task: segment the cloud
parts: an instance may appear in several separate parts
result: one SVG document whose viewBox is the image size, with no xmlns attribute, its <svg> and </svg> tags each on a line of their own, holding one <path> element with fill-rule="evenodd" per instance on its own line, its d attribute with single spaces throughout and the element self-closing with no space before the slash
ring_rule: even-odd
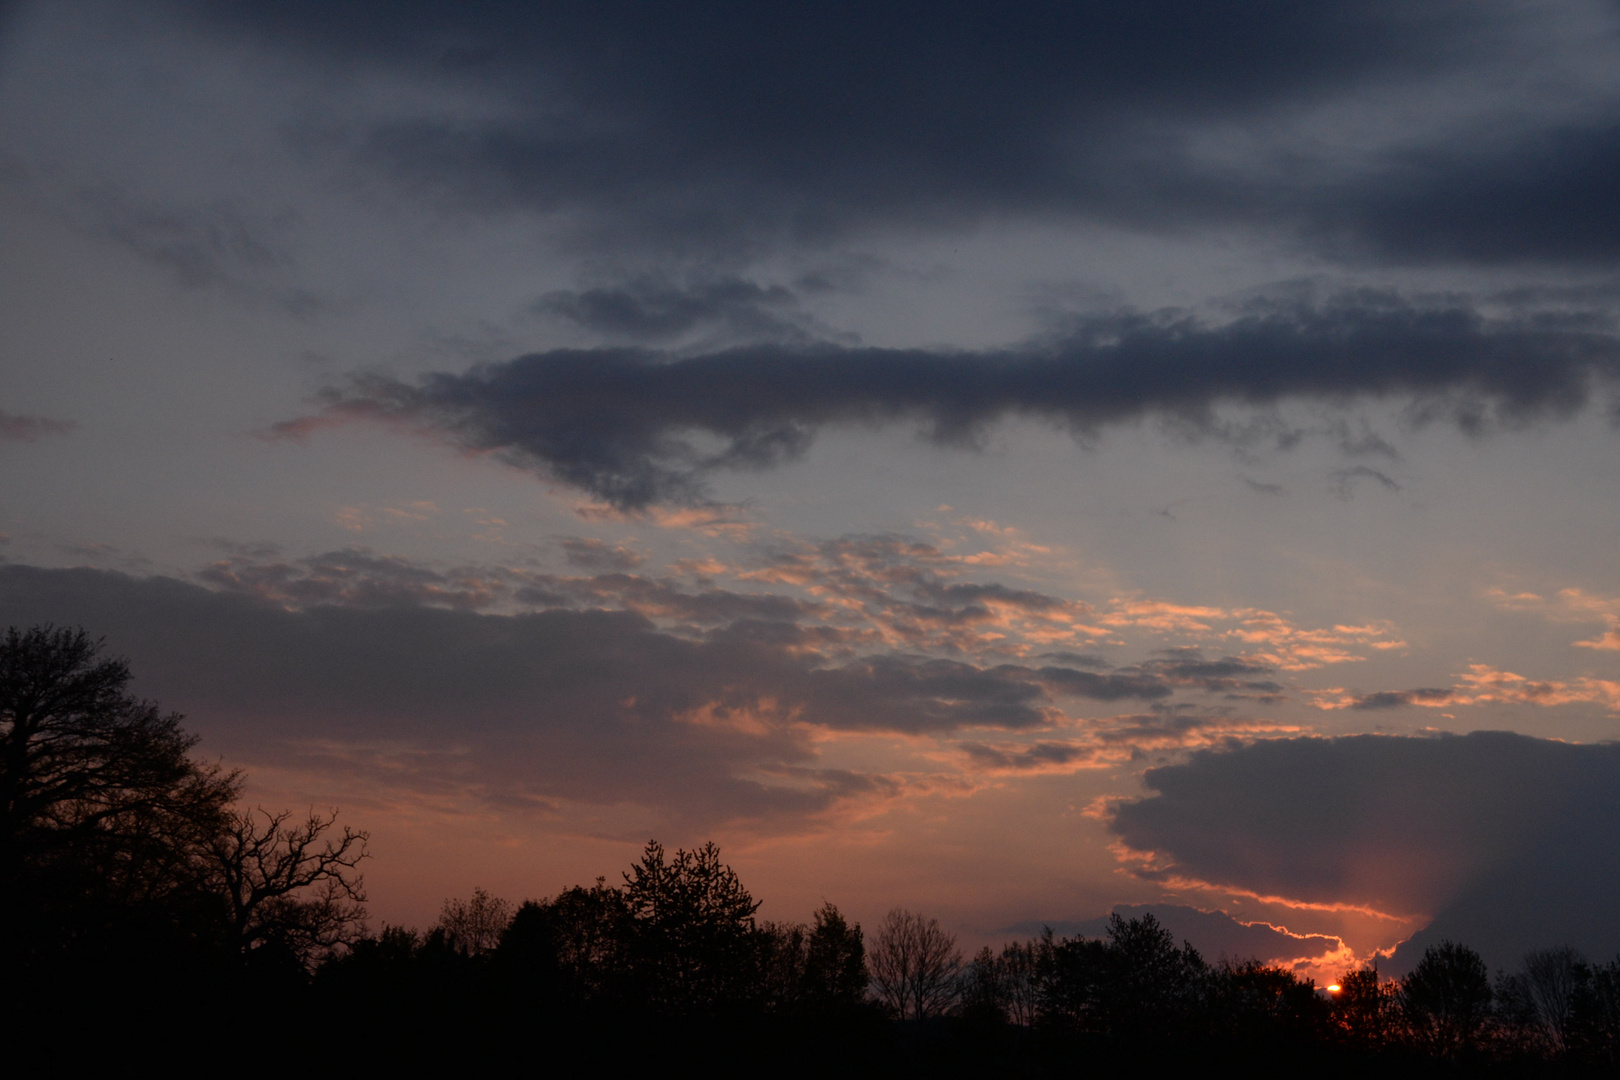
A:
<svg viewBox="0 0 1620 1080">
<path fill-rule="evenodd" d="M 244 594 L 292 609 L 324 604 L 374 608 L 442 605 L 471 611 L 491 606 L 508 588 L 508 583 L 485 568 L 438 571 L 396 556 L 380 555 L 366 548 L 349 548 L 289 562 L 268 560 L 275 552 L 247 550 L 212 564 L 195 574 L 198 579 L 222 591 Z"/>
<path fill-rule="evenodd" d="M 565 538 L 560 542 L 569 565 L 588 570 L 603 571 L 625 571 L 633 569 L 644 561 L 644 556 L 624 545 L 611 546 L 599 539 Z"/>
<path fill-rule="evenodd" d="M 1606 628 L 1594 638 L 1572 642 L 1577 647 L 1608 651 L 1620 650 L 1620 598 L 1606 597 L 1593 594 L 1577 588 L 1565 588 L 1549 599 L 1530 592 L 1511 594 L 1501 589 L 1487 590 L 1487 597 L 1507 610 L 1532 612 L 1554 622 L 1603 622 Z"/>
<path fill-rule="evenodd" d="M 799 341 L 808 340 L 813 323 L 798 308 L 798 297 L 781 285 L 763 286 L 735 276 L 678 284 L 645 275 L 617 285 L 549 292 L 532 306 L 537 314 L 558 318 L 609 339 L 662 343 L 700 332 L 710 338 Z"/>
<path fill-rule="evenodd" d="M 1603 42 L 1615 25 L 1611 9 L 1576 3 L 1534 20 L 1512 4 L 1328 3 L 1289 7 L 1154 0 L 1129 6 L 1069 5 L 990 12 L 965 4 L 838 8 L 809 3 L 721 4 L 669 12 L 613 3 L 549 5 L 541 11 L 503 5 L 353 7 L 340 17 L 308 5 L 178 4 L 203 29 L 296 53 L 301 62 L 360 80 L 379 72 L 424 100 L 471 99 L 472 109 L 418 107 L 396 90 L 387 111 L 338 105 L 297 125 L 307 151 L 337 154 L 431 200 L 479 213 L 525 209 L 588 230 L 598 243 L 686 250 L 756 250 L 900 227 L 961 227 L 992 216 L 1086 217 L 1160 231 L 1235 224 L 1280 231 L 1341 257 L 1425 260 L 1612 259 L 1619 236 L 1605 223 L 1616 142 L 1603 80 L 1581 80 L 1583 42 Z"/>
<path fill-rule="evenodd" d="M 72 431 L 76 426 L 73 422 L 57 420 L 28 415 L 10 414 L 0 410 L 0 443 L 9 442 L 20 442 L 31 443 L 42 437 L 65 434 Z"/>
<path fill-rule="evenodd" d="M 957 745 L 971 770 L 1002 775 L 1065 774 L 1085 769 L 1106 768 L 1140 758 L 1145 753 L 1204 748 L 1242 740 L 1297 735 L 1303 730 L 1298 724 L 1232 715 L 1223 709 L 1200 709 L 1155 703 L 1150 712 L 1119 715 L 1067 724 L 1052 737 L 1012 742 L 965 741 Z"/>
<path fill-rule="evenodd" d="M 1269 740 L 1229 749 L 1196 752 L 1187 763 L 1148 771 L 1149 797 L 1115 806 L 1111 828 L 1128 848 L 1145 856 L 1139 875 L 1303 903 L 1362 905 L 1393 914 L 1433 916 L 1425 937 L 1396 953 L 1397 966 L 1410 966 L 1424 941 L 1440 934 L 1466 941 L 1495 965 L 1513 966 L 1528 948 L 1567 942 L 1597 957 L 1620 951 L 1620 928 L 1613 920 L 1612 898 L 1620 884 L 1620 744 L 1576 745 L 1499 732 L 1420 738 L 1365 736 Z"/>
<path fill-rule="evenodd" d="M 890 778 L 821 767 L 814 732 L 879 732 L 934 736 L 962 729 L 1028 730 L 1062 719 L 1045 689 L 1064 669 L 982 664 L 895 652 L 853 655 L 821 626 L 795 624 L 806 608 L 793 598 L 705 592 L 687 595 L 629 575 L 549 580 L 563 589 L 616 589 L 627 605 L 661 606 L 662 626 L 634 610 L 560 607 L 508 615 L 476 610 L 496 586 L 517 592 L 533 583 L 436 571 L 359 549 L 302 560 L 255 562 L 245 553 L 218 563 L 198 575 L 217 587 L 102 571 L 0 566 L 0 612 L 9 624 L 82 624 L 132 661 L 140 691 L 188 714 L 211 746 L 247 764 L 266 762 L 329 770 L 412 789 L 459 790 L 481 799 L 649 806 L 694 822 L 802 819 L 893 790 Z"/>
<path fill-rule="evenodd" d="M 566 538 L 559 546 L 583 575 L 551 573 L 537 567 L 425 563 L 357 546 L 299 558 L 271 546 L 213 542 L 225 554 L 184 581 L 95 571 L 0 566 L 0 611 L 9 622 L 81 623 L 131 652 L 146 692 L 204 720 L 211 743 L 251 761 L 303 758 L 392 784 L 465 786 L 480 798 L 655 805 L 718 819 L 829 812 L 859 788 L 854 779 L 820 779 L 817 742 L 838 733 L 903 734 L 958 747 L 974 772 L 1070 771 L 1128 761 L 1139 754 L 1298 731 L 1298 726 L 1180 700 L 1201 695 L 1272 704 L 1286 696 L 1273 661 L 1179 646 L 1122 666 L 1051 646 L 1091 640 L 1087 604 L 965 576 L 983 572 L 974 554 L 884 534 L 807 543 L 776 535 L 749 548 L 736 566 L 711 560 L 663 574 L 640 573 L 638 553 L 594 539 Z M 1196 625 L 1213 639 L 1249 632 L 1259 615 L 1128 600 L 1133 620 L 1196 613 L 1236 629 Z M 646 775 L 661 753 L 703 784 L 701 798 Z M 1138 712 L 1102 718 L 1076 718 L 1089 703 L 1140 703 Z M 559 764 L 581 755 L 593 765 L 582 773 Z M 860 798 L 874 797 L 887 781 L 873 776 Z"/>
<path fill-rule="evenodd" d="M 1216 326 L 1176 311 L 1089 319 L 1059 338 L 1000 351 L 958 352 L 847 347 L 758 345 L 681 357 L 631 349 L 555 350 L 408 383 L 375 373 L 327 391 L 320 415 L 278 424 L 273 433 L 298 437 L 323 424 L 370 421 L 438 435 L 469 451 L 492 452 L 628 510 L 660 502 L 702 503 L 705 475 L 716 469 L 765 468 L 799 456 L 828 425 L 912 423 L 937 443 L 972 446 L 985 426 L 1009 415 L 1027 415 L 1083 431 L 1156 413 L 1200 418 L 1222 403 L 1266 407 L 1294 397 L 1339 402 L 1359 397 L 1402 397 L 1421 401 L 1470 430 L 1573 411 L 1586 402 L 1595 382 L 1620 371 L 1620 342 L 1612 335 L 1485 318 L 1467 307 L 1420 307 L 1392 298 L 1365 298 L 1322 306 L 1281 305 Z M 1383 475 L 1361 466 L 1346 475 L 1368 475 L 1392 485 Z M 693 432 L 718 442 L 717 448 L 692 441 Z"/>
<path fill-rule="evenodd" d="M 1416 704 L 1440 706 L 1454 703 L 1452 690 L 1443 688 L 1418 688 L 1413 690 L 1377 692 L 1352 699 L 1347 707 L 1356 710 L 1366 711 L 1387 709 Z"/>
<path fill-rule="evenodd" d="M 1349 498 L 1353 490 L 1353 481 L 1359 479 L 1368 479 L 1376 482 L 1388 491 L 1401 491 L 1401 485 L 1383 472 L 1366 466 L 1356 466 L 1335 471 L 1336 486 L 1337 494 L 1342 498 Z"/>
<path fill-rule="evenodd" d="M 264 546 L 227 546 L 228 555 L 196 572 L 195 581 L 293 611 L 325 605 L 368 608 L 417 606 L 508 614 L 548 609 L 629 611 L 668 631 L 689 638 L 740 627 L 827 662 L 883 654 L 964 661 L 1038 688 L 1044 699 L 1162 702 L 1179 693 L 1199 693 L 1269 704 L 1285 701 L 1288 689 L 1278 674 L 1365 659 L 1361 651 L 1398 647 L 1387 626 L 1307 628 L 1267 611 L 1194 607 L 1127 596 L 1101 606 L 970 577 L 999 562 L 898 535 L 852 536 L 810 543 L 778 535 L 745 547 L 741 562 L 680 560 L 661 573 L 640 572 L 640 553 L 596 539 L 564 538 L 559 547 L 582 575 L 556 574 L 528 565 L 423 563 L 357 546 L 292 560 Z M 1134 628 L 1200 643 L 1162 647 L 1146 659 L 1122 665 L 1062 646 L 1084 646 Z M 1352 703 L 1338 689 L 1311 692 L 1318 708 L 1343 708 Z"/>
<path fill-rule="evenodd" d="M 1488 138 L 1475 131 L 1475 139 L 1396 151 L 1367 174 L 1344 186 L 1338 206 L 1326 202 L 1315 211 L 1316 226 L 1324 235 L 1335 232 L 1374 256 L 1399 260 L 1490 263 L 1556 260 L 1574 264 L 1609 265 L 1620 252 L 1620 230 L 1601 209 L 1611 197 L 1613 175 L 1620 169 L 1620 127 L 1606 117 L 1588 119 L 1583 117 Z"/>
<path fill-rule="evenodd" d="M 1620 682 L 1586 677 L 1569 680 L 1537 680 L 1482 664 L 1475 664 L 1456 677 L 1461 681 L 1449 688 L 1423 688 L 1401 691 L 1386 691 L 1363 695 L 1347 695 L 1340 689 L 1316 691 L 1318 708 L 1330 709 L 1375 710 L 1411 705 L 1438 707 L 1468 706 L 1478 704 L 1500 704 L 1552 706 L 1582 703 L 1600 704 L 1615 712 L 1620 712 Z"/>
<path fill-rule="evenodd" d="M 229 199 L 202 203 L 151 196 L 122 181 L 56 163 L 40 167 L 11 154 L 0 154 L 0 189 L 18 194 L 45 212 L 160 269 L 186 289 L 215 289 L 245 300 L 267 300 L 289 314 L 302 318 L 320 313 L 330 305 L 312 290 L 289 282 L 299 268 L 288 243 L 299 230 L 298 215 L 288 209 L 266 215 Z"/>
</svg>

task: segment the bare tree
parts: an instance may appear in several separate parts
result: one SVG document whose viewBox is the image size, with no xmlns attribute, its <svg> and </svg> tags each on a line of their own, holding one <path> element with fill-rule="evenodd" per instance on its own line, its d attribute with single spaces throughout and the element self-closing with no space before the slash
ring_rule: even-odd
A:
<svg viewBox="0 0 1620 1080">
<path fill-rule="evenodd" d="M 1535 1018 L 1556 1053 L 1566 1050 L 1568 1030 L 1579 980 L 1579 969 L 1585 962 L 1584 958 L 1570 946 L 1534 951 L 1525 956 L 1523 977 L 1529 1000 L 1533 1006 Z"/>
<path fill-rule="evenodd" d="M 340 835 L 328 835 L 336 821 L 337 811 L 324 816 L 312 811 L 301 824 L 290 824 L 291 811 L 272 813 L 262 810 L 231 812 L 226 825 L 209 844 L 218 891 L 226 898 L 235 945 L 244 957 L 267 946 L 284 948 L 307 969 L 334 950 L 353 942 L 362 930 L 365 918 L 363 880 L 355 869 L 367 855 L 368 834 L 344 827 Z"/>
<path fill-rule="evenodd" d="M 450 947 L 469 956 L 480 956 L 493 952 L 500 943 L 502 934 L 511 923 L 514 911 L 513 906 L 509 901 L 492 895 L 482 888 L 476 888 L 470 900 L 451 899 L 444 902 L 438 925 Z"/>
<path fill-rule="evenodd" d="M 1036 1021 L 1040 1004 L 1040 955 L 1039 942 L 1013 942 L 1004 946 L 998 961 L 1000 966 L 1007 1018 L 1011 1024 L 1023 1027 L 1033 1027 Z"/>
<path fill-rule="evenodd" d="M 953 936 L 940 927 L 937 919 L 930 919 L 897 907 L 889 912 L 880 926 L 870 958 L 870 969 L 879 998 L 896 1010 L 902 1019 L 924 1019 L 944 1013 L 956 1002 L 959 993 L 958 978 L 963 962 Z"/>
</svg>

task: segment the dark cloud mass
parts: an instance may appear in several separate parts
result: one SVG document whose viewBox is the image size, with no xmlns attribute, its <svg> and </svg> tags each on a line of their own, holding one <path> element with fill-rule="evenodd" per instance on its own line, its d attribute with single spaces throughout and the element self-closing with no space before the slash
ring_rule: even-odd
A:
<svg viewBox="0 0 1620 1080">
<path fill-rule="evenodd" d="M 1491 964 L 1512 968 L 1527 949 L 1566 943 L 1599 957 L 1620 951 L 1620 925 L 1614 918 L 1613 899 L 1620 891 L 1620 744 L 1578 745 L 1501 732 L 1477 732 L 1471 735 L 1418 738 L 1372 736 L 1264 741 L 1237 749 L 1199 752 L 1186 764 L 1150 770 L 1145 777 L 1152 796 L 1118 807 L 1111 827 L 1130 848 L 1157 853 L 1158 863 L 1146 875 L 1187 877 L 1227 888 L 1315 903 L 1365 905 L 1400 915 L 1433 915 L 1430 926 L 1397 952 L 1391 967 L 1397 974 L 1411 965 L 1426 943 L 1446 937 L 1477 947 Z"/>
<path fill-rule="evenodd" d="M 516 206 L 583 217 L 641 245 L 708 246 L 822 238 L 897 223 L 962 225 L 990 214 L 1081 215 L 1156 229 L 1237 222 L 1290 230 L 1326 251 L 1410 260 L 1612 259 L 1613 129 L 1544 84 L 1563 69 L 1558 32 L 1599 37 L 1614 31 L 1612 10 L 1571 4 L 1553 29 L 1512 4 L 1148 0 L 988 9 L 972 4 L 701 3 L 666 8 L 614 3 L 474 4 L 180 4 L 202 27 L 295 51 L 316 64 L 389 69 L 408 81 L 483 94 L 497 106 L 467 117 L 424 112 L 365 122 L 339 115 L 306 122 L 309 145 L 335 146 L 431 197 L 482 210 Z M 1441 115 L 1471 93 L 1482 99 L 1504 78 L 1526 88 L 1500 116 L 1410 136 L 1414 121 L 1368 90 L 1396 88 Z M 1276 138 L 1310 109 L 1331 106 L 1383 139 L 1358 154 L 1333 153 L 1331 140 Z M 680 311 L 616 309 L 611 317 L 663 328 L 684 318 Z M 575 297 L 568 306 L 587 314 L 617 307 Z M 1212 134 L 1244 151 L 1211 150 Z M 1554 118 L 1525 123 L 1541 107 Z"/>
<path fill-rule="evenodd" d="M 752 340 L 807 340 L 807 320 L 798 312 L 796 294 L 781 285 L 763 286 L 736 277 L 679 284 L 643 277 L 622 284 L 578 290 L 556 290 L 540 298 L 534 306 L 535 313 L 562 319 L 611 339 L 653 342 L 666 342 L 695 332 Z"/>
<path fill-rule="evenodd" d="M 764 467 L 801 454 L 825 425 L 914 421 L 935 441 L 970 445 L 988 424 L 1011 413 L 1041 418 L 1081 431 L 1158 412 L 1198 424 L 1219 404 L 1267 406 L 1295 398 L 1342 401 L 1360 397 L 1405 397 L 1470 429 L 1573 411 L 1620 368 L 1620 343 L 1610 332 L 1527 319 L 1489 319 L 1467 306 L 1419 306 L 1388 296 L 1363 295 L 1324 305 L 1279 304 L 1216 326 L 1179 311 L 1085 319 L 1059 338 L 1000 351 L 964 352 L 846 347 L 758 345 L 687 356 L 623 349 L 555 350 L 408 384 L 383 375 L 364 376 L 328 393 L 322 416 L 278 424 L 279 434 L 298 436 L 323 423 L 367 419 L 445 434 L 466 448 L 497 452 L 625 508 L 704 498 L 703 475 L 719 467 Z M 721 443 L 703 450 L 689 438 L 696 432 Z M 1363 466 L 1350 473 L 1395 483 Z"/>
</svg>

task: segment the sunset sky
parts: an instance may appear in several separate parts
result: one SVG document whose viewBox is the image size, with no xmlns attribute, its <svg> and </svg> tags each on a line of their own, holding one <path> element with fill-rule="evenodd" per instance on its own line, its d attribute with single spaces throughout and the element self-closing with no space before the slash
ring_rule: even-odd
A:
<svg viewBox="0 0 1620 1080">
<path fill-rule="evenodd" d="M 541 896 L 627 868 L 648 838 L 687 847 L 713 838 L 773 919 L 805 919 L 825 898 L 868 925 L 897 903 L 937 917 L 973 946 L 1147 905 L 1211 955 L 1251 953 L 1330 973 L 1419 935 L 1382 965 L 1398 970 L 1428 941 L 1458 937 L 1508 967 L 1530 946 L 1569 942 L 1599 957 L 1620 949 L 1620 357 L 1620 8 L 1611 3 L 1137 2 L 1124 5 L 8 3 L 0 11 L 0 620 L 82 625 L 131 662 L 139 692 L 183 713 L 205 756 L 248 771 L 250 798 L 267 806 L 334 807 L 373 837 L 366 873 L 374 922 L 430 923 L 447 895 Z"/>
</svg>

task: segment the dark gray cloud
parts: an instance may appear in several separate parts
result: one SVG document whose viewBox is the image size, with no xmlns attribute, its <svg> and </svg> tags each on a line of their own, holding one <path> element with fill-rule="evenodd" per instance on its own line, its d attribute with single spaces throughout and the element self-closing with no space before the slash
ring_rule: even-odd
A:
<svg viewBox="0 0 1620 1080">
<path fill-rule="evenodd" d="M 993 746 L 979 742 L 964 742 L 958 747 L 975 767 L 1000 771 L 1035 771 L 1077 763 L 1088 763 L 1096 759 L 1096 747 L 1081 742 L 1041 741 L 1023 747 L 1011 749 Z"/>
<path fill-rule="evenodd" d="M 1133 698 L 1145 701 L 1166 698 L 1178 689 L 1190 689 L 1231 694 L 1241 693 L 1276 697 L 1285 687 L 1266 676 L 1276 673 L 1272 665 L 1237 657 L 1226 657 L 1214 660 L 1204 659 L 1197 649 L 1176 650 L 1169 658 L 1159 658 L 1101 673 L 1067 666 L 1037 669 L 1036 675 L 1051 691 L 1105 701 Z"/>
<path fill-rule="evenodd" d="M 65 434 L 73 430 L 76 425 L 70 421 L 64 421 L 29 415 L 11 414 L 0 410 L 0 442 L 33 442 L 44 436 Z"/>
<path fill-rule="evenodd" d="M 1337 241 L 1376 258 L 1462 262 L 1532 261 L 1611 265 L 1620 250 L 1620 226 L 1606 210 L 1620 193 L 1620 128 L 1609 114 L 1596 121 L 1567 121 L 1505 136 L 1481 130 L 1456 143 L 1394 152 L 1375 169 L 1312 208 L 1313 225 L 1330 249 Z"/>
<path fill-rule="evenodd" d="M 1571 38 L 1613 31 L 1612 11 L 1573 4 L 1552 27 L 1509 3 L 1409 5 L 1380 0 L 1291 4 L 1153 0 L 1125 7 L 1091 2 L 990 11 L 971 4 L 840 5 L 712 3 L 668 9 L 612 3 L 347 5 L 342 13 L 309 3 L 175 5 L 214 31 L 296 51 L 309 64 L 392 71 L 397 79 L 483 95 L 498 106 L 466 114 L 405 111 L 365 123 L 339 114 L 305 122 L 308 145 L 342 150 L 405 185 L 465 209 L 523 207 L 581 218 L 637 243 L 717 246 L 824 237 L 897 223 L 958 225 L 993 214 L 1080 214 L 1156 229 L 1232 221 L 1288 230 L 1329 252 L 1379 259 L 1613 259 L 1620 236 L 1610 224 L 1616 140 L 1602 108 L 1570 109 L 1570 90 L 1538 89 L 1564 71 Z M 1411 101 L 1440 113 L 1500 86 L 1506 72 L 1526 89 L 1496 114 L 1412 135 Z M 1336 126 L 1380 134 L 1371 148 L 1348 154 L 1300 119 L 1309 109 L 1334 106 Z"/>
<path fill-rule="evenodd" d="M 1223 912 L 1202 910 L 1177 904 L 1151 904 L 1147 905 L 1116 905 L 1111 912 L 1129 920 L 1150 914 L 1179 941 L 1190 943 L 1208 959 L 1257 959 L 1263 962 L 1283 962 L 1321 955 L 1341 948 L 1343 944 L 1339 937 L 1317 934 L 1295 935 L 1262 922 L 1244 923 Z M 1049 926 L 1055 933 L 1100 938 L 1106 935 L 1110 917 L 1104 916 L 1083 921 L 1025 922 L 1006 928 L 1010 933 L 1037 933 Z"/>
<path fill-rule="evenodd" d="M 606 338 L 661 343 L 695 334 L 730 339 L 808 341 L 813 323 L 799 311 L 797 296 L 781 285 L 763 286 L 734 276 L 679 285 L 659 278 L 641 277 L 618 285 L 549 292 L 533 305 L 536 313 L 564 320 Z"/>
<path fill-rule="evenodd" d="M 1221 886 L 1316 903 L 1367 905 L 1396 914 L 1434 916 L 1427 930 L 1397 953 L 1393 967 L 1404 971 L 1427 940 L 1445 935 L 1477 947 L 1492 964 L 1512 968 L 1527 949 L 1567 942 L 1597 957 L 1620 951 L 1620 926 L 1613 918 L 1613 898 L 1620 887 L 1620 744 L 1577 745 L 1500 732 L 1478 732 L 1470 735 L 1412 738 L 1372 736 L 1264 741 L 1219 752 L 1198 752 L 1186 764 L 1150 770 L 1145 782 L 1154 795 L 1118 807 L 1111 827 L 1130 848 L 1159 853 L 1160 863 L 1146 875 L 1181 875 Z"/>
<path fill-rule="evenodd" d="M 990 423 L 1011 414 L 1041 418 L 1082 432 L 1149 414 L 1172 415 L 1197 426 L 1221 403 L 1263 407 L 1296 398 L 1341 402 L 1372 397 L 1413 399 L 1428 416 L 1447 416 L 1470 431 L 1576 410 L 1620 369 L 1620 342 L 1613 334 L 1526 318 L 1488 319 L 1467 305 L 1417 305 L 1392 296 L 1363 294 L 1325 304 L 1275 303 L 1220 325 L 1174 311 L 1087 318 L 1059 337 L 1004 350 L 965 352 L 845 347 L 760 345 L 685 356 L 627 349 L 555 350 L 408 383 L 375 373 L 327 391 L 322 415 L 275 426 L 282 436 L 299 436 L 324 423 L 369 419 L 442 434 L 469 448 L 497 453 L 626 508 L 703 498 L 703 476 L 714 468 L 767 467 L 802 453 L 825 425 L 913 422 L 937 442 L 972 445 Z M 718 448 L 700 448 L 686 436 L 697 431 L 720 441 Z"/>
<path fill-rule="evenodd" d="M 1166 697 L 1172 693 L 1172 686 L 1163 677 L 1135 672 L 1116 672 L 1103 674 L 1060 667 L 1038 669 L 1037 676 L 1056 693 L 1084 697 L 1105 702 L 1130 698 L 1149 700 Z"/>
<path fill-rule="evenodd" d="M 1452 698 L 1455 692 L 1452 688 L 1418 688 L 1406 691 L 1390 691 L 1376 692 L 1354 698 L 1348 707 L 1354 710 L 1365 711 L 1375 711 L 1425 703 L 1442 704 Z"/>
<path fill-rule="evenodd" d="M 1197 648 L 1181 648 L 1168 651 L 1167 656 L 1145 662 L 1137 667 L 1172 686 L 1191 687 L 1213 692 L 1245 692 L 1274 695 L 1283 691 L 1282 685 L 1266 677 L 1277 671 L 1272 665 L 1247 658 L 1229 656 L 1207 660 Z"/>
</svg>

